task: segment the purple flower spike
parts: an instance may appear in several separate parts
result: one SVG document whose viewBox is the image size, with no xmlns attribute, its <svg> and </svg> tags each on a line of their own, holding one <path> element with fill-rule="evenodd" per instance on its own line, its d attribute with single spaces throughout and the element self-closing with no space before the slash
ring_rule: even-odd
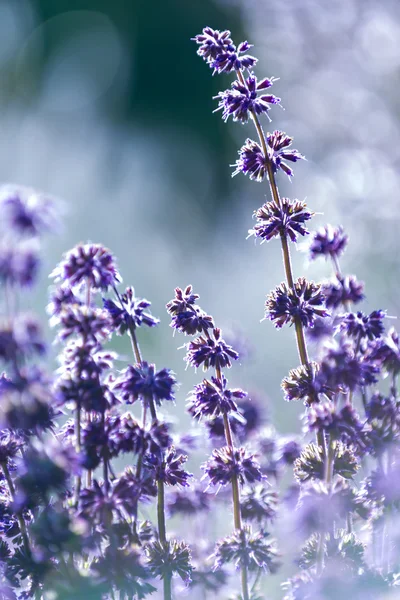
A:
<svg viewBox="0 0 400 600">
<path fill-rule="evenodd" d="M 210 337 L 201 336 L 186 345 L 188 350 L 185 359 L 187 363 L 196 368 L 202 366 L 205 371 L 211 367 L 222 369 L 231 367 L 231 359 L 237 360 L 239 356 L 237 352 L 222 339 L 220 329 L 216 328 L 213 331 L 213 339 Z"/>
<path fill-rule="evenodd" d="M 288 235 L 292 242 L 296 242 L 298 235 L 306 235 L 309 233 L 304 225 L 306 221 L 311 219 L 314 213 L 308 210 L 306 203 L 298 200 L 291 201 L 287 198 L 282 198 L 280 207 L 273 201 L 266 203 L 254 213 L 258 223 L 249 232 L 249 236 L 253 235 L 262 240 L 262 242 L 271 240 L 275 236 Z"/>
<path fill-rule="evenodd" d="M 123 400 L 130 404 L 135 402 L 141 397 L 144 399 L 153 399 L 157 405 L 161 405 L 163 400 L 170 401 L 174 401 L 174 394 L 173 389 L 176 384 L 176 380 L 172 371 L 166 368 L 156 372 L 155 365 L 143 361 L 142 363 L 127 367 L 118 379 L 115 385 L 114 389 L 121 392 Z"/>
<path fill-rule="evenodd" d="M 244 448 L 233 448 L 226 446 L 222 448 L 214 450 L 209 461 L 202 467 L 210 481 L 210 485 L 214 485 L 224 486 L 231 482 L 233 477 L 236 475 L 240 484 L 244 485 L 245 482 L 252 483 L 263 479 L 259 464 L 255 459 L 253 454 L 248 453 Z"/>
<path fill-rule="evenodd" d="M 138 327 L 145 325 L 149 327 L 153 327 L 159 325 L 159 319 L 155 318 L 146 310 L 152 305 L 148 300 L 136 298 L 132 287 L 129 287 L 121 297 L 122 306 L 109 299 L 103 299 L 103 305 L 110 315 L 116 330 L 123 335 L 129 326 Z"/>
<path fill-rule="evenodd" d="M 89 285 L 92 290 L 106 290 L 122 280 L 117 270 L 115 259 L 108 249 L 99 244 L 79 244 L 65 254 L 63 259 L 60 263 L 53 271 L 50 276 L 54 278 L 56 282 L 67 282 L 72 287 L 84 284 Z"/>
<path fill-rule="evenodd" d="M 344 251 L 347 245 L 348 237 L 344 232 L 342 226 L 335 228 L 330 225 L 326 225 L 325 227 L 318 230 L 314 235 L 310 245 L 310 255 L 311 259 L 315 259 L 319 256 L 338 258 Z"/>
<path fill-rule="evenodd" d="M 287 323 L 293 324 L 298 318 L 304 327 L 312 327 L 317 317 L 326 317 L 328 314 L 323 305 L 323 296 L 321 292 L 321 286 L 312 282 L 307 282 L 304 278 L 300 278 L 295 282 L 294 291 L 283 283 L 268 295 L 265 305 L 267 318 L 274 322 L 276 328 L 280 328 Z"/>
<path fill-rule="evenodd" d="M 38 193 L 32 189 L 26 187 L 6 185 L 0 188 L 0 209 L 5 225 L 14 233 L 20 236 L 35 237 L 43 233 L 53 230 L 57 227 L 58 222 L 55 205 L 53 200 Z"/>
<path fill-rule="evenodd" d="M 259 115 L 264 113 L 267 114 L 272 105 L 280 103 L 280 99 L 273 95 L 258 94 L 268 87 L 272 86 L 274 79 L 265 79 L 258 83 L 256 76 L 251 75 L 246 80 L 244 84 L 237 80 L 232 83 L 232 89 L 221 92 L 215 97 L 219 99 L 217 111 L 222 109 L 222 117 L 225 122 L 231 116 L 236 121 L 246 123 L 250 117 L 251 112 Z"/>
<path fill-rule="evenodd" d="M 237 389 L 228 389 L 226 379 L 223 375 L 222 381 L 212 376 L 211 381 L 204 379 L 202 383 L 196 385 L 189 399 L 189 411 L 197 420 L 203 416 L 215 417 L 232 412 L 240 414 L 235 400 L 239 400 L 246 398 L 247 394 L 243 390 Z"/>
<path fill-rule="evenodd" d="M 205 27 L 202 33 L 192 38 L 199 46 L 197 52 L 209 65 L 216 73 L 229 73 L 233 71 L 239 71 L 252 68 L 257 62 L 256 58 L 245 53 L 252 47 L 247 41 L 239 44 L 238 48 L 234 45 L 230 36 L 231 32 L 227 30 L 220 32 L 209 27 Z"/>
</svg>

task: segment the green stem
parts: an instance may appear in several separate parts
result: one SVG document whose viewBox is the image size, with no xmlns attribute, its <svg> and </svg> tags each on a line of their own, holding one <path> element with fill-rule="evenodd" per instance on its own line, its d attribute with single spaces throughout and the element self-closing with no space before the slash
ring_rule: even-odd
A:
<svg viewBox="0 0 400 600">
<path fill-rule="evenodd" d="M 79 398 L 76 403 L 75 414 L 75 452 L 79 455 L 81 451 L 81 410 Z M 81 473 L 76 476 L 75 482 L 74 505 L 78 506 L 82 482 Z"/>
<path fill-rule="evenodd" d="M 22 537 L 25 550 L 29 556 L 31 552 L 28 535 L 24 518 L 21 514 L 17 514 L 17 518 Z M 8 487 L 11 499 L 14 503 L 15 499 L 15 489 L 14 484 L 9 471 L 6 461 L 2 461 L 1 465 Z"/>
<path fill-rule="evenodd" d="M 167 548 L 166 528 L 165 513 L 165 497 L 164 484 L 162 480 L 158 480 L 157 484 L 158 492 L 157 509 L 158 523 L 158 527 L 159 539 L 164 548 Z M 163 580 L 164 584 L 164 600 L 172 600 L 172 587 L 171 574 L 167 574 L 166 573 Z"/>
</svg>

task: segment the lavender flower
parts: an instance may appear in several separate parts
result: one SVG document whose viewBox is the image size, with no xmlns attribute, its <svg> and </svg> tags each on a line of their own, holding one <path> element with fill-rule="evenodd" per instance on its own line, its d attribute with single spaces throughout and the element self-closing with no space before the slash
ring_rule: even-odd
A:
<svg viewBox="0 0 400 600">
<path fill-rule="evenodd" d="M 226 446 L 222 448 L 214 450 L 209 461 L 202 467 L 209 480 L 211 485 L 223 486 L 231 482 L 234 476 L 238 477 L 239 482 L 242 486 L 246 481 L 250 483 L 263 480 L 260 468 L 253 455 L 249 453 L 243 448 L 233 448 Z"/>
<path fill-rule="evenodd" d="M 5 226 L 18 235 L 31 237 L 40 235 L 41 233 L 53 230 L 57 225 L 56 207 L 53 200 L 29 188 L 21 186 L 17 186 L 5 185 L 0 188 L 0 205 Z"/>
<path fill-rule="evenodd" d="M 68 283 L 71 287 L 79 286 L 86 283 L 93 290 L 106 290 L 111 287 L 120 282 L 121 278 L 117 270 L 114 258 L 108 249 L 99 244 L 80 244 L 66 253 L 63 259 L 50 275 L 56 282 L 60 281 L 64 283 Z"/>
<path fill-rule="evenodd" d="M 333 391 L 318 375 L 319 367 L 318 363 L 313 362 L 308 365 L 303 365 L 290 371 L 288 376 L 282 381 L 281 386 L 284 392 L 284 397 L 286 401 L 299 400 L 304 400 L 305 404 L 309 405 L 314 402 L 319 401 L 319 396 L 324 395 L 331 399 Z"/>
<path fill-rule="evenodd" d="M 174 446 L 169 447 L 164 456 L 156 455 L 150 455 L 146 457 L 145 464 L 154 474 L 157 481 L 162 481 L 169 486 L 189 487 L 189 480 L 193 475 L 183 470 L 182 465 L 187 461 L 188 457 L 180 454 L 178 455 Z"/>
<path fill-rule="evenodd" d="M 400 344 L 398 332 L 393 328 L 391 328 L 385 337 L 377 340 L 374 344 L 370 346 L 367 353 L 367 357 L 373 362 L 376 362 L 381 365 L 388 372 L 397 375 L 400 371 Z"/>
<path fill-rule="evenodd" d="M 318 230 L 314 235 L 311 241 L 309 250 L 311 259 L 315 259 L 319 256 L 332 257 L 338 258 L 342 254 L 346 247 L 348 239 L 348 237 L 344 232 L 342 226 L 335 228 L 330 225 L 326 225 L 325 227 Z"/>
<path fill-rule="evenodd" d="M 323 296 L 321 290 L 321 285 L 306 281 L 305 278 L 299 278 L 294 285 L 294 289 L 289 288 L 285 283 L 281 283 L 267 298 L 265 305 L 267 318 L 274 322 L 276 328 L 280 328 L 287 323 L 293 323 L 298 319 L 304 327 L 312 327 L 315 321 L 316 317 L 324 317 L 328 314 L 323 305 Z"/>
<path fill-rule="evenodd" d="M 357 280 L 355 276 L 349 275 L 351 276 L 341 277 L 336 279 L 332 282 L 323 284 L 322 290 L 325 300 L 326 307 L 335 309 L 341 306 L 344 306 L 349 303 L 358 303 L 364 299 L 364 283 Z"/>
<path fill-rule="evenodd" d="M 221 330 L 218 328 L 213 328 L 213 339 L 210 337 L 201 336 L 192 341 L 187 344 L 187 354 L 185 359 L 189 365 L 197 368 L 202 365 L 204 370 L 213 367 L 217 369 L 227 368 L 231 368 L 231 359 L 238 360 L 238 353 L 221 338 Z"/>
<path fill-rule="evenodd" d="M 157 405 L 161 405 L 162 401 L 173 401 L 175 397 L 173 389 L 177 382 L 173 373 L 170 369 L 163 369 L 157 372 L 155 365 L 143 361 L 141 364 L 131 365 L 125 369 L 115 383 L 114 389 L 121 392 L 122 399 L 128 403 L 132 403 L 136 401 L 141 397 L 146 400 L 153 399 Z"/>
<path fill-rule="evenodd" d="M 194 390 L 189 398 L 189 411 L 193 417 L 198 419 L 204 416 L 215 417 L 232 412 L 239 413 L 236 400 L 245 398 L 248 395 L 243 390 L 237 389 L 229 389 L 227 386 L 227 379 L 223 376 L 221 380 L 212 376 L 211 381 L 204 379 L 202 383 L 195 386 Z"/>
<path fill-rule="evenodd" d="M 227 30 L 220 32 L 209 27 L 205 27 L 202 33 L 192 38 L 199 46 L 197 53 L 204 59 L 215 72 L 220 73 L 229 73 L 235 70 L 240 71 L 243 69 L 249 69 L 256 64 L 257 59 L 250 55 L 245 54 L 251 46 L 247 42 L 243 42 L 236 48 L 230 37 L 231 32 Z"/>
<path fill-rule="evenodd" d="M 372 340 L 381 337 L 384 331 L 383 319 L 386 317 L 385 313 L 381 310 L 375 310 L 370 315 L 366 315 L 360 311 L 356 313 L 347 313 L 341 320 L 338 327 L 339 331 L 345 332 L 345 334 L 358 340 L 365 338 Z"/>
<path fill-rule="evenodd" d="M 111 319 L 105 310 L 77 304 L 67 304 L 59 315 L 58 320 L 60 326 L 60 330 L 58 334 L 58 340 L 64 341 L 73 335 L 77 336 L 86 341 L 98 343 L 104 341 L 110 336 L 112 325 Z"/>
<path fill-rule="evenodd" d="M 232 563 L 238 568 L 244 565 L 251 571 L 255 571 L 259 569 L 263 569 L 272 573 L 276 571 L 278 566 L 278 554 L 275 545 L 275 540 L 269 539 L 269 534 L 262 531 L 255 533 L 252 532 L 250 527 L 246 526 L 219 542 L 216 547 L 214 555 L 215 561 L 215 568 L 218 569 L 225 564 Z"/>
<path fill-rule="evenodd" d="M 214 327 L 214 323 L 212 317 L 206 314 L 195 302 L 200 297 L 192 292 L 192 286 L 188 285 L 184 291 L 179 288 L 175 288 L 175 298 L 167 303 L 166 307 L 169 314 L 172 316 L 171 327 L 179 331 L 188 335 L 205 332 L 209 329 Z"/>
<path fill-rule="evenodd" d="M 254 228 L 249 230 L 249 234 L 261 239 L 262 242 L 271 240 L 274 237 L 284 236 L 288 235 L 292 242 L 296 241 L 298 235 L 306 235 L 309 233 L 304 224 L 307 220 L 311 219 L 314 213 L 310 212 L 307 208 L 306 203 L 298 200 L 291 200 L 287 198 L 282 198 L 279 206 L 274 201 L 268 202 L 258 209 L 254 214 L 257 220 L 257 223 Z"/>
<path fill-rule="evenodd" d="M 175 573 L 180 576 L 182 580 L 189 583 L 192 571 L 191 558 L 191 553 L 189 547 L 184 542 L 180 542 L 176 540 L 170 540 L 165 545 L 159 541 L 149 544 L 145 549 L 149 568 L 154 575 L 163 578 L 170 577 Z"/>
<path fill-rule="evenodd" d="M 22 288 L 31 286 L 36 281 L 40 264 L 37 246 L 25 243 L 14 247 L 8 245 L 0 246 L 0 281 L 4 284 Z"/>
<path fill-rule="evenodd" d="M 145 299 L 136 298 L 132 287 L 129 287 L 121 297 L 121 302 L 122 306 L 118 306 L 116 303 L 109 299 L 104 299 L 103 302 L 104 307 L 109 313 L 112 319 L 114 327 L 122 336 L 125 332 L 130 326 L 137 327 L 144 325 L 149 327 L 153 327 L 159 324 L 159 320 L 151 315 L 146 309 L 151 306 L 151 303 Z"/>
<path fill-rule="evenodd" d="M 280 99 L 273 95 L 257 94 L 273 85 L 274 78 L 269 79 L 267 78 L 258 81 L 254 75 L 250 75 L 243 83 L 238 80 L 234 81 L 231 86 L 232 90 L 227 90 L 218 94 L 219 103 L 217 110 L 222 110 L 222 117 L 224 121 L 228 120 L 229 116 L 232 116 L 233 120 L 246 123 L 250 117 L 250 113 L 261 114 L 267 114 L 273 104 L 278 104 Z"/>
</svg>

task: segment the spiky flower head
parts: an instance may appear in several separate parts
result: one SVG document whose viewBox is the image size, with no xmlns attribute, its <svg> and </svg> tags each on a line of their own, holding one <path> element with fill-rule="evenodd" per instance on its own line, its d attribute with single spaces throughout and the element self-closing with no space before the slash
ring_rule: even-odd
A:
<svg viewBox="0 0 400 600">
<path fill-rule="evenodd" d="M 175 296 L 166 306 L 168 312 L 172 318 L 170 326 L 174 329 L 188 335 L 205 332 L 209 329 L 214 327 L 214 323 L 212 317 L 206 314 L 196 303 L 199 295 L 193 293 L 192 285 L 188 285 L 185 290 L 178 288 L 175 289 Z"/>
<path fill-rule="evenodd" d="M 202 467 L 210 482 L 210 485 L 224 486 L 232 481 L 233 477 L 237 477 L 240 484 L 242 485 L 246 482 L 253 483 L 256 481 L 261 481 L 263 478 L 259 465 L 255 458 L 254 454 L 249 453 L 245 448 L 233 448 L 225 445 L 225 447 L 214 450 L 209 460 Z"/>
<path fill-rule="evenodd" d="M 147 564 L 153 575 L 161 578 L 170 577 L 176 573 L 184 582 L 189 582 L 191 578 L 191 574 L 193 569 L 191 562 L 191 554 L 189 546 L 183 542 L 173 539 L 163 543 L 157 540 L 146 546 L 145 551 L 147 558 Z"/>
<path fill-rule="evenodd" d="M 178 454 L 174 446 L 170 446 L 164 454 L 152 454 L 146 456 L 144 460 L 145 466 L 154 473 L 155 479 L 158 481 L 162 481 L 169 486 L 176 486 L 187 487 L 190 485 L 189 480 L 193 475 L 182 468 L 182 465 L 187 462 L 189 456 Z"/>
<path fill-rule="evenodd" d="M 223 375 L 221 380 L 212 376 L 211 381 L 204 379 L 202 383 L 196 385 L 189 398 L 189 404 L 188 409 L 194 418 L 198 419 L 204 416 L 209 417 L 215 417 L 233 412 L 239 414 L 238 407 L 236 401 L 244 398 L 248 395 L 242 389 L 229 389 L 227 380 Z"/>
<path fill-rule="evenodd" d="M 300 483 L 314 479 L 323 480 L 325 475 L 324 456 L 324 452 L 323 448 L 313 443 L 309 443 L 303 450 L 299 458 L 297 458 L 294 464 L 294 475 L 296 480 Z M 359 462 L 352 448 L 339 441 L 335 441 L 333 445 L 334 458 L 333 461 L 333 475 L 339 475 L 346 479 L 352 479 L 355 475 L 360 467 Z"/>
<path fill-rule="evenodd" d="M 135 328 L 144 325 L 149 327 L 153 327 L 159 324 L 159 320 L 151 315 L 147 310 L 151 306 L 151 302 L 145 299 L 136 298 L 133 287 L 128 287 L 125 292 L 120 297 L 120 303 L 116 303 L 110 299 L 103 299 L 103 305 L 110 315 L 114 326 L 118 333 L 122 335 L 131 327 Z"/>
<path fill-rule="evenodd" d="M 291 200 L 287 198 L 282 198 L 279 206 L 275 201 L 267 202 L 254 213 L 257 223 L 253 228 L 249 230 L 249 236 L 253 235 L 264 242 L 270 240 L 274 237 L 278 237 L 282 235 L 289 236 L 292 242 L 296 242 L 298 235 L 306 235 L 309 233 L 305 226 L 304 223 L 313 217 L 314 213 L 308 210 L 306 203 L 298 200 Z"/>
<path fill-rule="evenodd" d="M 249 176 L 250 179 L 260 182 L 264 179 L 268 172 L 268 165 L 270 165 L 274 174 L 280 169 L 287 174 L 289 178 L 293 176 L 293 171 L 289 166 L 286 161 L 295 162 L 305 158 L 298 150 L 288 148 L 292 143 L 292 139 L 284 133 L 280 131 L 275 131 L 271 134 L 268 134 L 266 139 L 267 147 L 267 156 L 265 156 L 264 151 L 258 143 L 248 138 L 245 143 L 239 151 L 239 158 L 234 165 L 236 168 L 232 175 L 234 176 L 241 172 Z"/>
<path fill-rule="evenodd" d="M 269 537 L 269 534 L 263 531 L 253 532 L 249 526 L 245 526 L 240 530 L 236 530 L 234 533 L 217 543 L 214 554 L 215 564 L 215 569 L 219 569 L 222 566 L 229 563 L 234 564 L 237 569 L 244 567 L 251 571 L 262 569 L 273 573 L 277 570 L 278 564 L 278 553 L 276 547 L 275 541 Z"/>
<path fill-rule="evenodd" d="M 175 399 L 174 392 L 174 388 L 177 382 L 174 373 L 169 369 L 165 368 L 156 372 L 156 366 L 143 361 L 142 363 L 128 366 L 117 379 L 114 388 L 117 392 L 121 392 L 122 399 L 130 404 L 141 398 L 147 403 L 151 398 L 157 405 L 161 405 L 162 401 L 172 401 Z"/>
<path fill-rule="evenodd" d="M 244 41 L 236 48 L 231 38 L 231 32 L 228 30 L 221 31 L 215 30 L 209 27 L 203 29 L 202 33 L 192 38 L 199 46 L 197 54 L 203 58 L 216 73 L 229 73 L 235 70 L 240 71 L 244 69 L 249 69 L 256 64 L 257 59 L 252 56 L 245 53 L 250 49 L 251 45 Z"/>
<path fill-rule="evenodd" d="M 328 283 L 324 283 L 322 289 L 325 300 L 325 304 L 327 308 L 338 308 L 341 306 L 345 306 L 349 303 L 358 303 L 364 299 L 364 283 L 357 280 L 355 276 L 351 275 L 343 277 L 335 278 L 334 281 Z"/>
<path fill-rule="evenodd" d="M 231 116 L 236 121 L 246 123 L 250 117 L 251 112 L 257 115 L 263 114 L 267 114 L 272 105 L 280 103 L 280 99 L 271 94 L 264 94 L 263 91 L 273 85 L 275 78 L 266 78 L 258 81 L 256 76 L 251 75 L 243 81 L 235 80 L 231 85 L 231 89 L 219 93 L 217 97 L 219 100 L 217 111 L 222 109 L 222 117 L 225 122 Z"/>
<path fill-rule="evenodd" d="M 362 339 L 366 338 L 372 340 L 381 337 L 384 331 L 384 327 L 383 320 L 386 316 L 385 312 L 381 310 L 375 310 L 369 316 L 360 311 L 356 313 L 347 313 L 342 317 L 338 326 L 338 330 L 343 332 L 348 336 L 354 338 L 358 342 Z"/>
<path fill-rule="evenodd" d="M 76 336 L 83 340 L 90 342 L 99 343 L 108 339 L 111 334 L 112 326 L 112 321 L 108 313 L 103 309 L 77 304 L 67 304 L 57 318 L 53 323 L 59 325 L 58 340 L 64 341 L 71 336 Z"/>
<path fill-rule="evenodd" d="M 302 365 L 290 371 L 287 377 L 283 379 L 281 386 L 284 392 L 284 397 L 286 401 L 299 400 L 303 400 L 306 405 L 310 405 L 314 402 L 318 402 L 321 394 L 331 398 L 334 392 L 322 379 L 318 377 L 319 364 L 315 362 L 311 362 L 307 365 Z"/>
<path fill-rule="evenodd" d="M 265 305 L 266 311 L 266 318 L 270 319 L 278 329 L 288 323 L 292 324 L 298 321 L 305 327 L 312 327 L 317 317 L 326 317 L 328 314 L 323 304 L 323 296 L 321 290 L 321 285 L 312 282 L 308 282 L 305 278 L 301 277 L 294 283 L 294 289 L 290 288 L 284 282 L 268 295 Z"/>
<path fill-rule="evenodd" d="M 185 359 L 189 365 L 197 368 L 202 366 L 205 371 L 211 367 L 218 369 L 231 368 L 231 359 L 237 360 L 239 356 L 237 352 L 222 339 L 221 334 L 220 328 L 214 328 L 212 333 L 213 337 L 204 336 L 200 336 L 187 344 L 187 353 Z"/>
<path fill-rule="evenodd" d="M 58 220 L 56 206 L 54 200 L 30 188 L 16 185 L 5 185 L 0 187 L 0 202 L 1 218 L 7 231 L 11 231 L 18 236 L 31 237 L 36 237 L 46 232 L 54 230 L 58 224 Z"/>
<path fill-rule="evenodd" d="M 119 274 L 114 257 L 109 250 L 100 244 L 89 244 L 79 244 L 64 254 L 63 259 L 50 275 L 57 282 L 67 283 L 70 287 L 80 286 L 85 284 L 93 290 L 99 290 L 106 291 L 109 287 L 113 287 L 122 280 Z"/>
<path fill-rule="evenodd" d="M 259 484 L 245 489 L 241 496 L 241 510 L 242 518 L 246 521 L 255 521 L 259 524 L 265 524 L 274 520 L 277 514 L 278 506 L 278 494 L 275 492 L 268 489 L 265 485 Z"/>
<path fill-rule="evenodd" d="M 315 259 L 319 256 L 338 258 L 344 251 L 348 241 L 348 237 L 344 232 L 341 226 L 335 228 L 329 224 L 315 232 L 311 241 L 309 249 L 311 259 Z"/>
<path fill-rule="evenodd" d="M 369 359 L 374 362 L 381 365 L 385 371 L 397 375 L 400 371 L 400 340 L 398 332 L 393 328 L 391 328 L 385 337 L 377 340 L 374 344 L 369 346 L 367 353 Z"/>
</svg>

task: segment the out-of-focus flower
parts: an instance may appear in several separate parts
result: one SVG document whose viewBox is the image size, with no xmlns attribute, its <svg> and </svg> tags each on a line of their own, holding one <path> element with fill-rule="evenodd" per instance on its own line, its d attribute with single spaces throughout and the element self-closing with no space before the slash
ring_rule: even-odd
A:
<svg viewBox="0 0 400 600">
<path fill-rule="evenodd" d="M 246 526 L 217 543 L 214 554 L 215 564 L 215 568 L 218 569 L 225 564 L 234 564 L 236 568 L 245 567 L 251 571 L 263 569 L 272 573 L 276 572 L 278 566 L 278 555 L 275 540 L 269 538 L 269 534 L 263 531 L 253 533 L 250 527 Z"/>
<path fill-rule="evenodd" d="M 358 341 L 364 338 L 371 340 L 381 337 L 384 331 L 383 319 L 387 316 L 383 310 L 375 310 L 370 315 L 366 315 L 360 311 L 356 313 L 347 313 L 342 317 L 338 326 L 338 330 L 343 332 L 347 335 L 354 338 Z"/>
<path fill-rule="evenodd" d="M 385 337 L 377 340 L 372 344 L 368 346 L 367 355 L 370 360 L 379 364 L 388 372 L 397 375 L 400 371 L 400 342 L 399 335 L 395 329 L 391 328 Z"/>
<path fill-rule="evenodd" d="M 146 546 L 145 550 L 147 558 L 147 563 L 149 568 L 154 575 L 161 578 L 170 577 L 176 573 L 184 581 L 189 583 L 192 571 L 191 558 L 191 553 L 188 545 L 183 542 L 175 540 L 169 540 L 165 543 L 161 543 L 160 541 L 156 541 Z"/>
<path fill-rule="evenodd" d="M 22 287 L 30 287 L 36 280 L 40 264 L 37 244 L 25 242 L 16 246 L 4 245 L 0 246 L 0 282 L 11 286 Z"/>
<path fill-rule="evenodd" d="M 151 398 L 157 405 L 161 405 L 162 401 L 173 401 L 175 397 L 174 394 L 174 388 L 177 382 L 174 373 L 169 369 L 165 368 L 157 372 L 155 365 L 144 362 L 134 365 L 129 365 L 121 374 L 115 382 L 114 390 L 121 392 L 122 399 L 128 403 L 133 403 L 140 398 L 148 402 Z"/>
<path fill-rule="evenodd" d="M 364 283 L 357 280 L 355 276 L 351 275 L 339 278 L 337 278 L 331 282 L 323 284 L 322 289 L 325 300 L 325 304 L 327 308 L 338 308 L 346 305 L 349 303 L 358 303 L 364 299 Z"/>
<path fill-rule="evenodd" d="M 259 524 L 265 524 L 274 520 L 276 516 L 278 508 L 278 497 L 277 493 L 268 489 L 263 484 L 258 484 L 258 485 L 244 490 L 241 497 L 241 510 L 242 518 L 247 521 L 255 521 Z"/>
<path fill-rule="evenodd" d="M 78 286 L 85 284 L 93 290 L 101 290 L 106 291 L 109 287 L 113 287 L 121 281 L 114 258 L 108 249 L 100 244 L 79 244 L 65 254 L 63 259 L 50 275 L 57 282 L 68 283 L 71 287 Z"/>
<path fill-rule="evenodd" d="M 0 199 L 1 221 L 3 221 L 7 232 L 11 231 L 17 235 L 33 237 L 57 228 L 58 222 L 57 211 L 55 202 L 50 198 L 29 188 L 15 185 L 5 185 L 0 188 Z"/>
<path fill-rule="evenodd" d="M 310 243 L 309 251 L 311 259 L 315 259 L 319 256 L 331 257 L 338 258 L 344 251 L 348 241 L 348 237 L 344 232 L 342 226 L 335 228 L 331 225 L 327 225 L 315 232 Z"/>
</svg>

